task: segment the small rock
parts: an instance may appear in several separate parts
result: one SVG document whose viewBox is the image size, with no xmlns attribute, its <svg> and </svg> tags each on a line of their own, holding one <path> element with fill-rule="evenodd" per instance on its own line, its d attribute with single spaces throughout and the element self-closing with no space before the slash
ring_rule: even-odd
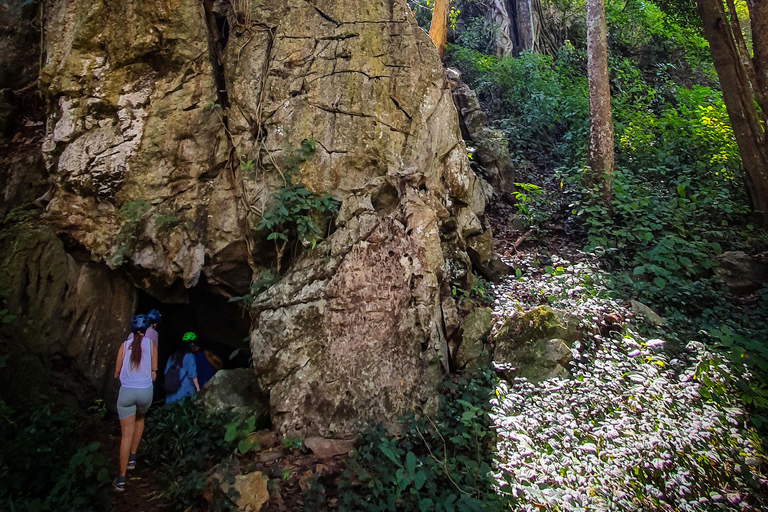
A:
<svg viewBox="0 0 768 512">
<path fill-rule="evenodd" d="M 524 377 L 533 383 L 537 383 L 553 377 L 565 377 L 568 373 L 568 367 L 573 358 L 571 347 L 581 336 L 578 327 L 578 319 L 564 312 L 555 310 L 545 306 L 540 306 L 522 315 L 508 318 L 495 336 L 494 361 L 498 363 L 508 363 L 517 369 L 516 376 Z"/>
<path fill-rule="evenodd" d="M 354 449 L 354 444 L 351 440 L 334 439 L 330 439 L 319 437 L 309 437 L 304 440 L 304 445 L 316 455 L 320 459 L 330 458 L 339 455 L 343 455 L 348 453 Z"/>
<path fill-rule="evenodd" d="M 647 306 L 639 301 L 631 300 L 632 309 L 635 314 L 639 314 L 643 316 L 656 326 L 662 326 L 666 324 L 667 320 L 660 316 Z"/>
<path fill-rule="evenodd" d="M 268 479 L 265 475 L 257 471 L 248 474 L 235 476 L 235 485 L 222 484 L 222 490 L 226 495 L 233 488 L 239 495 L 237 498 L 232 500 L 242 512 L 261 512 L 265 504 L 269 503 Z"/>
<path fill-rule="evenodd" d="M 277 436 L 274 432 L 270 430 L 265 429 L 259 431 L 252 434 L 249 440 L 256 442 L 262 450 L 267 450 L 278 446 L 278 441 Z"/>
<path fill-rule="evenodd" d="M 285 453 L 282 450 L 278 449 L 259 453 L 259 461 L 263 463 L 269 463 L 281 459 L 285 457 Z"/>
</svg>

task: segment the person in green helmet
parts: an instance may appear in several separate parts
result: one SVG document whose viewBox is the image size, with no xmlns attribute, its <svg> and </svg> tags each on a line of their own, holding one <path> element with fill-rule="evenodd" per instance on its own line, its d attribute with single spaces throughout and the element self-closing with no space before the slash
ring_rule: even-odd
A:
<svg viewBox="0 0 768 512">
<path fill-rule="evenodd" d="M 166 403 L 174 403 L 201 390 L 197 378 L 197 370 L 195 358 L 191 351 L 192 347 L 192 343 L 196 340 L 196 336 L 193 332 L 188 332 L 182 336 L 182 341 L 178 349 L 169 359 L 166 365 L 165 372 L 165 377 Z"/>
</svg>

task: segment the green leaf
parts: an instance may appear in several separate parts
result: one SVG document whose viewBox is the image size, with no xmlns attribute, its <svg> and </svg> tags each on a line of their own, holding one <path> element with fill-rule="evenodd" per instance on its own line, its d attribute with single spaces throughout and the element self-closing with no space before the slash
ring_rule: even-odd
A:
<svg viewBox="0 0 768 512">
<path fill-rule="evenodd" d="M 228 442 L 232 442 L 237 436 L 237 425 L 233 423 L 230 423 L 225 426 L 226 433 L 225 434 L 225 441 Z"/>
<path fill-rule="evenodd" d="M 406 456 L 406 470 L 410 475 L 414 475 L 416 470 L 417 463 L 417 459 L 413 452 L 409 451 Z"/>
<path fill-rule="evenodd" d="M 426 480 L 426 474 L 422 469 L 415 474 L 414 479 L 414 484 L 416 491 L 421 490 Z"/>
<path fill-rule="evenodd" d="M 253 447 L 253 443 L 247 439 L 242 439 L 238 444 L 238 449 L 242 455 L 246 453 Z"/>
<path fill-rule="evenodd" d="M 639 275 L 644 273 L 645 271 L 645 267 L 644 265 L 640 265 L 640 266 L 635 267 L 633 271 L 633 275 Z"/>
<path fill-rule="evenodd" d="M 393 462 L 399 465 L 401 464 L 401 463 L 395 455 L 393 451 L 385 445 L 381 444 L 379 448 L 382 452 L 386 456 Z"/>
<path fill-rule="evenodd" d="M 657 277 L 653 279 L 653 283 L 659 288 L 661 289 L 665 288 L 666 284 L 666 282 L 663 278 L 659 277 Z"/>
<path fill-rule="evenodd" d="M 429 498 L 423 498 L 419 503 L 419 508 L 420 512 L 430 512 L 434 510 L 434 505 L 433 501 Z"/>
</svg>

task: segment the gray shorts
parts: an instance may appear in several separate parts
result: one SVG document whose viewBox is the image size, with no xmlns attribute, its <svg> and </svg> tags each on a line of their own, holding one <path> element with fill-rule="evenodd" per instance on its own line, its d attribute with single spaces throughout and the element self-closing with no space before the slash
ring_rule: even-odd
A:
<svg viewBox="0 0 768 512">
<path fill-rule="evenodd" d="M 137 413 L 141 414 L 145 414 L 148 410 L 152 402 L 153 394 L 153 386 L 147 388 L 141 389 L 126 388 L 121 386 L 118 397 L 117 404 L 117 409 L 120 420 L 125 419 Z"/>
</svg>

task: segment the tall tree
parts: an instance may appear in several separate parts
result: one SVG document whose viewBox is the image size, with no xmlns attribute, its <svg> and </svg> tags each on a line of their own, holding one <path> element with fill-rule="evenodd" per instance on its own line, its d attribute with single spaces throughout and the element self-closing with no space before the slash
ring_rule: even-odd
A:
<svg viewBox="0 0 768 512">
<path fill-rule="evenodd" d="M 736 33 L 738 24 L 732 2 L 729 3 L 729 16 L 725 11 L 723 0 L 697 0 L 698 13 L 703 24 L 705 37 L 709 42 L 715 68 L 719 78 L 724 99 L 744 167 L 746 187 L 753 207 L 761 212 L 764 224 L 768 226 L 768 140 L 766 140 L 765 125 L 755 106 L 756 101 L 765 116 L 768 112 L 768 0 L 750 0 L 749 6 L 754 52 L 754 58 L 743 54 L 746 50 L 740 30 Z"/>
<path fill-rule="evenodd" d="M 588 158 L 589 173 L 588 178 L 592 184 L 597 186 L 602 200 L 606 206 L 610 206 L 612 192 L 611 187 L 614 170 L 614 145 L 610 90 L 607 57 L 607 38 L 604 0 L 586 0 L 588 71 L 590 126 Z"/>
<path fill-rule="evenodd" d="M 508 9 L 508 4 L 506 0 L 492 0 L 487 4 L 486 21 L 495 31 L 494 37 L 497 56 L 502 57 L 511 56 L 517 49 L 515 39 L 516 30 L 512 22 L 512 18 Z"/>
<path fill-rule="evenodd" d="M 450 4 L 450 0 L 435 0 L 432 19 L 430 27 L 429 36 L 437 47 L 440 58 L 443 58 L 447 38 Z"/>
</svg>

